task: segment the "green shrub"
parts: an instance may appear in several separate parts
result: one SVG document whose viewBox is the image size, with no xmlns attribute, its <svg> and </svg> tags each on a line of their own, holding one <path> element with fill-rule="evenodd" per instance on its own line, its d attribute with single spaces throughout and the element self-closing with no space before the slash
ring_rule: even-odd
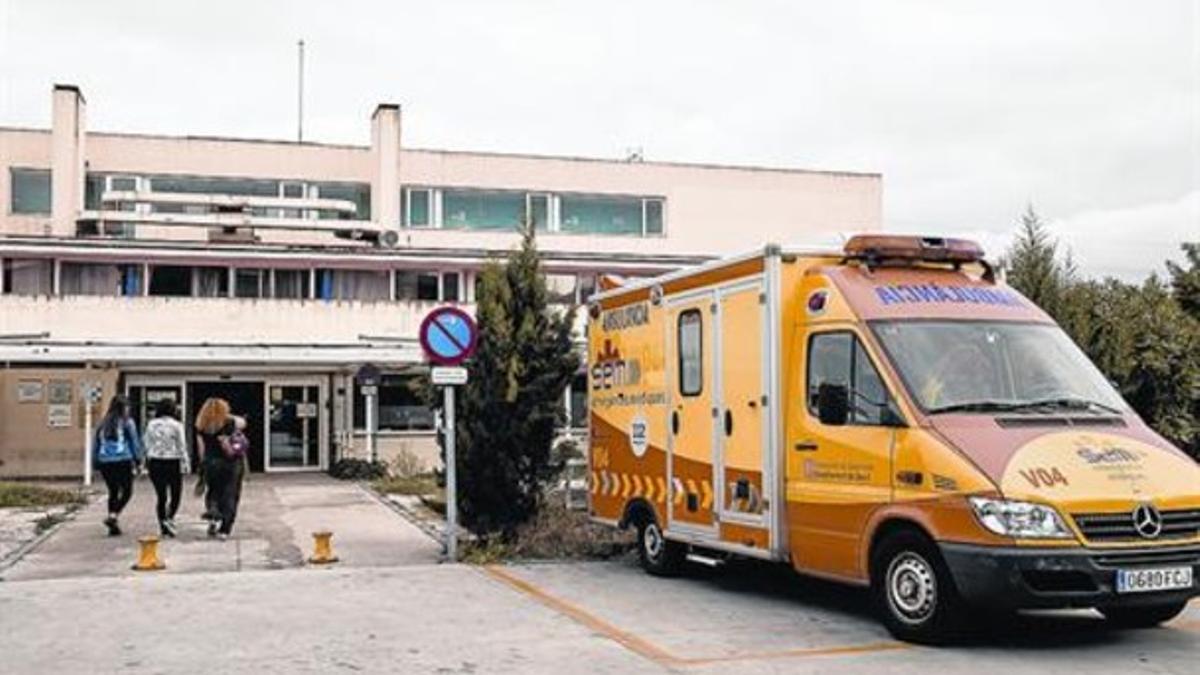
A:
<svg viewBox="0 0 1200 675">
<path fill-rule="evenodd" d="M 85 502 L 85 498 L 80 492 L 31 484 L 0 482 L 0 507 L 37 507 L 79 504 Z"/>
<path fill-rule="evenodd" d="M 336 478 L 346 480 L 378 480 L 387 477 L 387 463 L 380 461 L 373 461 L 355 458 L 343 458 L 335 462 L 329 469 L 330 475 Z"/>
</svg>

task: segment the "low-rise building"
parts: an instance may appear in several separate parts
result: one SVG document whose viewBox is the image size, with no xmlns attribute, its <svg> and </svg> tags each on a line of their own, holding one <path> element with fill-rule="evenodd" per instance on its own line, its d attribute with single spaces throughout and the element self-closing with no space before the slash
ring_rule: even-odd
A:
<svg viewBox="0 0 1200 675">
<path fill-rule="evenodd" d="M 475 277 L 481 266 L 512 248 L 525 221 L 536 227 L 548 282 L 559 305 L 580 304 L 595 287 L 597 275 L 651 276 L 770 241 L 802 241 L 842 232 L 877 230 L 881 222 L 881 177 L 873 174 L 420 149 L 402 144 L 401 109 L 382 104 L 373 111 L 370 146 L 87 131 L 85 98 L 75 86 L 55 86 L 50 129 L 0 129 L 0 475 L 80 475 L 85 434 L 83 383 L 100 383 L 106 396 L 126 392 L 141 423 L 160 397 L 176 399 L 187 422 L 208 396 L 223 396 L 249 420 L 253 470 L 322 470 L 338 457 L 364 456 L 367 402 L 353 376 L 362 365 L 372 363 L 384 371 L 377 400 L 378 454 L 386 460 L 406 451 L 427 465 L 437 461 L 433 414 L 415 394 L 414 381 L 426 375 L 415 332 L 425 313 L 443 303 L 473 309 Z M 586 375 L 582 372 L 565 396 L 571 426 L 586 426 Z"/>
</svg>

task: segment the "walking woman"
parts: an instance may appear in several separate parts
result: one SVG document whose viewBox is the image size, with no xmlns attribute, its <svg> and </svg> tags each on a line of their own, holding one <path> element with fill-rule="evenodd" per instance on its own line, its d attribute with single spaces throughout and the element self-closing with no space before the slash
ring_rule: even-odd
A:
<svg viewBox="0 0 1200 675">
<path fill-rule="evenodd" d="M 235 429 L 234 422 L 228 402 L 219 398 L 209 398 L 202 405 L 196 419 L 196 438 L 197 454 L 202 464 L 208 493 L 216 510 L 215 518 L 209 521 L 208 536 L 226 540 L 231 531 L 236 513 L 234 482 L 236 461 L 235 453 L 230 441 Z"/>
<path fill-rule="evenodd" d="M 119 516 L 132 497 L 133 483 L 135 468 L 141 463 L 141 451 L 136 426 L 130 416 L 130 409 L 127 399 L 120 394 L 111 399 L 110 404 L 95 433 L 94 461 L 105 481 L 108 491 L 108 514 L 104 522 L 110 536 L 119 536 L 121 532 L 118 521 Z"/>
<path fill-rule="evenodd" d="M 156 492 L 156 511 L 161 533 L 164 537 L 175 538 L 177 531 L 174 520 L 180 504 L 183 475 L 191 472 L 190 468 L 183 424 L 178 420 L 177 408 L 171 399 L 163 399 L 156 404 L 156 417 L 150 421 L 146 428 L 144 441 L 149 475 Z"/>
</svg>

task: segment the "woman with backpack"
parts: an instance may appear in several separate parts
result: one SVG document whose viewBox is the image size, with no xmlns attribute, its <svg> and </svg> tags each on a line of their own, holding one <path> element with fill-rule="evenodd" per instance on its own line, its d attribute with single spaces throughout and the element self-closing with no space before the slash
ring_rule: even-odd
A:
<svg viewBox="0 0 1200 675">
<path fill-rule="evenodd" d="M 228 402 L 219 398 L 208 398 L 197 413 L 196 423 L 196 446 L 199 459 L 202 464 L 207 490 L 216 511 L 215 518 L 209 522 L 208 535 L 223 540 L 228 539 L 236 514 L 236 497 L 235 486 L 237 457 L 230 440 L 236 430 Z"/>
<path fill-rule="evenodd" d="M 183 425 L 177 418 L 178 414 L 174 401 L 164 398 L 156 404 L 156 416 L 147 425 L 144 439 L 148 471 L 156 492 L 156 512 L 162 536 L 173 538 L 177 535 L 174 519 L 180 504 L 183 476 L 191 471 Z"/>
<path fill-rule="evenodd" d="M 95 433 L 94 461 L 105 481 L 108 491 L 108 514 L 104 522 L 110 536 L 119 536 L 121 532 L 118 521 L 119 516 L 132 497 L 134 473 L 141 460 L 141 451 L 136 426 L 131 417 L 128 401 L 123 395 L 116 395 L 111 399 L 110 404 Z"/>
</svg>

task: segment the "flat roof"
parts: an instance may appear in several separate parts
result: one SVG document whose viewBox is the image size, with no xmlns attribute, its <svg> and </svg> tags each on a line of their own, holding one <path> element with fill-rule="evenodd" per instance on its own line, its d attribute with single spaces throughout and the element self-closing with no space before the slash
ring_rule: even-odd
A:
<svg viewBox="0 0 1200 675">
<path fill-rule="evenodd" d="M 746 164 L 735 164 L 654 160 L 633 160 L 577 155 L 560 155 L 520 152 L 483 151 L 402 146 L 400 151 L 459 156 L 561 161 L 636 166 L 652 166 L 708 170 L 761 172 L 791 174 L 822 175 L 862 178 L 882 178 L 881 172 L 817 169 Z M 281 139 L 252 138 L 215 135 L 180 135 L 131 132 L 87 131 L 88 136 L 103 136 L 119 138 L 140 138 L 158 140 L 167 140 L 257 144 L 290 147 L 327 148 L 370 152 L 370 145 L 328 143 L 308 141 L 292 141 Z M 0 126 L 0 132 L 50 133 L 50 129 L 25 127 Z"/>
</svg>

